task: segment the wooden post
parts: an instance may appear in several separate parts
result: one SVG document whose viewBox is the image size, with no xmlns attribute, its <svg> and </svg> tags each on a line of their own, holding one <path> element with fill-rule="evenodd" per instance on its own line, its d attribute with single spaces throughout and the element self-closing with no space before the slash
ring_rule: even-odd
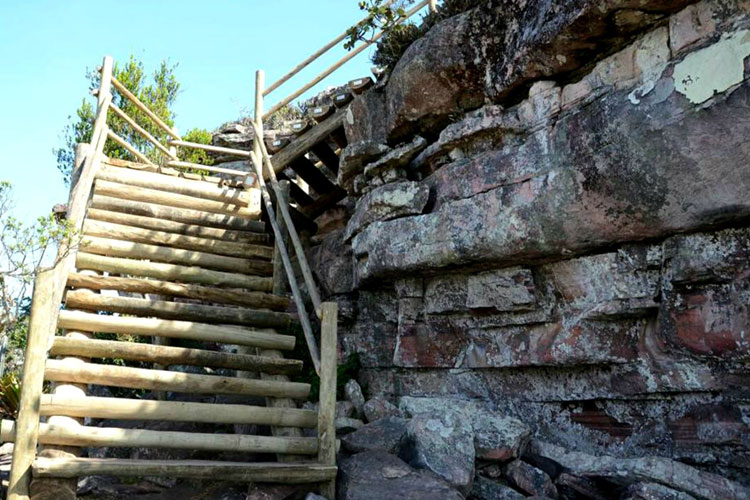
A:
<svg viewBox="0 0 750 500">
<path fill-rule="evenodd" d="M 7 500 L 28 500 L 30 492 L 31 468 L 38 444 L 40 400 L 44 378 L 45 361 L 57 324 L 60 303 L 63 295 L 68 272 L 72 269 L 75 257 L 75 249 L 70 247 L 68 242 L 62 242 L 58 254 L 58 261 L 53 269 L 41 271 L 36 278 L 32 301 L 32 308 L 22 380 L 22 385 L 13 457 L 10 475 Z M 112 97 L 110 89 L 113 59 L 108 56 L 103 60 L 97 113 L 92 138 L 92 150 L 83 161 L 79 172 L 75 173 L 76 183 L 71 186 L 67 217 L 76 230 L 80 230 L 90 195 L 94 177 L 105 141 L 107 112 Z"/>
<path fill-rule="evenodd" d="M 437 0 L 429 0 L 429 6 L 430 10 L 432 13 L 436 13 L 437 11 Z"/>
<path fill-rule="evenodd" d="M 281 296 L 287 294 L 289 289 L 287 281 L 284 275 L 283 260 L 277 245 L 274 250 L 273 261 L 273 294 Z M 286 180 L 279 181 L 279 192 L 276 197 L 277 205 L 284 204 L 289 205 L 290 181 Z M 284 223 L 283 217 L 280 211 L 276 212 L 276 222 L 281 227 Z M 285 232 L 283 236 L 285 245 L 288 249 L 290 245 L 289 237 L 289 233 Z"/>
<path fill-rule="evenodd" d="M 319 444 L 318 449 L 318 463 L 324 465 L 336 465 L 336 445 L 335 422 L 337 382 L 337 328 L 338 304 L 334 302 L 326 302 L 321 305 L 321 354 L 320 393 L 318 431 Z M 321 484 L 321 495 L 330 499 L 335 499 L 335 488 L 336 484 L 335 479 Z"/>
</svg>

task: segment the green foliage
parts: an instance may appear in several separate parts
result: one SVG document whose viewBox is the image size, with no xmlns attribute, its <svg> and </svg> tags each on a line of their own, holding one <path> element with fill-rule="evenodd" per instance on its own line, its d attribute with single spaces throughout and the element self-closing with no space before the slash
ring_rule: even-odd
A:
<svg viewBox="0 0 750 500">
<path fill-rule="evenodd" d="M 4 419 L 10 419 L 15 420 L 18 412 L 20 397 L 20 380 L 15 372 L 6 372 L 0 379 L 0 416 Z"/>
<path fill-rule="evenodd" d="M 205 150 L 186 148 L 181 148 L 178 152 L 178 158 L 182 161 L 198 164 L 207 165 L 213 165 L 214 161 L 207 153 Z M 195 128 L 188 131 L 186 134 L 182 135 L 182 139 L 189 142 L 208 145 L 211 144 L 212 137 L 212 133 L 204 129 Z"/>
<path fill-rule="evenodd" d="M 25 344 L 30 304 L 29 295 L 34 278 L 43 263 L 55 264 L 55 258 L 64 257 L 55 253 L 61 242 L 66 241 L 74 247 L 78 242 L 78 235 L 67 221 L 57 219 L 52 214 L 40 217 L 32 224 L 23 223 L 12 215 L 12 188 L 9 182 L 0 180 L 0 332 L 4 336 L 9 336 L 10 348 L 23 348 Z"/>
<path fill-rule="evenodd" d="M 403 0 L 395 2 L 393 5 L 385 6 L 386 0 L 363 0 L 359 2 L 359 9 L 367 12 L 365 18 L 356 25 L 350 28 L 347 33 L 347 39 L 344 45 L 344 49 L 352 50 L 359 41 L 367 42 L 371 41 L 373 37 L 379 30 L 383 30 L 387 32 L 395 32 L 402 29 L 403 25 L 397 24 L 400 19 L 406 16 L 407 10 L 405 8 L 415 0 Z"/>
<path fill-rule="evenodd" d="M 123 66 L 115 64 L 112 75 L 168 125 L 173 126 L 175 117 L 172 107 L 179 92 L 180 86 L 174 74 L 177 65 L 170 65 L 166 60 L 152 73 L 150 81 L 146 76 L 143 64 L 132 56 Z M 93 105 L 84 98 L 74 117 L 68 117 L 71 121 L 63 130 L 63 146 L 53 151 L 57 160 L 57 166 L 68 185 L 73 167 L 76 143 L 90 143 L 96 111 Z M 118 116 L 110 112 L 107 122 L 111 130 L 120 136 L 155 163 L 163 163 L 165 159 L 162 153 Z M 171 138 L 131 102 L 113 88 L 113 104 L 121 109 L 137 123 L 164 145 Z M 108 157 L 135 160 L 128 151 L 111 141 L 107 141 L 104 152 Z M 98 71 L 89 71 L 87 75 L 91 90 L 99 89 L 100 75 Z"/>
</svg>

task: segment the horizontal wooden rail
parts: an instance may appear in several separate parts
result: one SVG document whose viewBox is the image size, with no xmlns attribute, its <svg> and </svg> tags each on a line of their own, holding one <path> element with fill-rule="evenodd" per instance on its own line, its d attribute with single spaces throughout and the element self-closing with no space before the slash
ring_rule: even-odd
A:
<svg viewBox="0 0 750 500">
<path fill-rule="evenodd" d="M 126 275 L 138 276 L 206 285 L 234 287 L 248 290 L 268 292 L 272 291 L 272 279 L 268 277 L 263 277 L 211 270 L 198 267 L 153 262 L 123 258 L 110 257 L 83 252 L 78 252 L 75 265 L 80 269 L 88 269 Z"/>
<path fill-rule="evenodd" d="M 285 375 L 297 373 L 302 370 L 302 361 L 290 359 L 213 351 L 152 344 L 65 337 L 57 336 L 54 340 L 50 354 L 54 356 L 77 356 L 86 358 L 119 359 L 154 363 L 164 366 L 182 365 L 220 368 Z"/>
<path fill-rule="evenodd" d="M 311 81 L 296 91 L 286 97 L 272 107 L 263 115 L 263 119 L 266 120 L 277 111 L 285 106 L 309 90 L 350 60 L 358 55 L 380 39 L 386 32 L 380 31 L 369 40 L 361 45 L 317 76 Z M 423 0 L 396 21 L 397 24 L 409 19 L 415 14 L 430 3 L 430 0 Z"/>
<path fill-rule="evenodd" d="M 220 167 L 209 166 L 205 165 L 182 161 L 169 161 L 168 166 L 175 168 L 199 170 L 208 171 L 208 172 L 246 177 L 251 174 L 248 172 Z"/>
<path fill-rule="evenodd" d="M 136 335 L 141 336 L 158 336 L 206 341 L 272 349 L 290 350 L 294 348 L 296 337 L 259 331 L 237 326 L 218 325 L 185 321 L 105 315 L 76 311 L 64 310 L 60 312 L 58 327 L 66 329 L 93 332 Z"/>
<path fill-rule="evenodd" d="M 264 380 L 254 380 L 241 378 L 191 374 L 187 373 L 96 364 L 64 360 L 48 360 L 45 369 L 45 378 L 50 381 L 100 385 L 157 391 L 167 391 L 200 394 L 235 394 L 251 396 L 291 398 L 296 399 L 305 399 L 309 396 L 310 384 Z"/>
<path fill-rule="evenodd" d="M 43 395 L 41 402 L 41 416 L 61 415 L 82 418 L 87 417 L 94 418 L 124 420 L 160 420 L 174 422 L 198 422 L 203 423 L 287 426 L 307 428 L 315 428 L 318 413 L 313 410 L 272 408 L 232 404 L 221 404 L 142 400 L 101 397 L 70 397 L 54 395 Z"/>
<path fill-rule="evenodd" d="M 232 155 L 244 158 L 250 158 L 250 152 L 248 151 L 236 149 L 203 144 L 180 140 L 173 140 L 168 143 L 174 146 L 191 148 L 204 150 L 207 151 Z"/>
<path fill-rule="evenodd" d="M 37 458 L 33 465 L 34 477 L 49 477 L 72 478 L 97 475 L 129 477 L 158 476 L 175 478 L 208 479 L 222 478 L 222 480 L 249 483 L 274 483 L 297 484 L 315 483 L 336 479 L 337 467 L 309 462 L 305 463 L 238 463 L 214 461 L 144 460 L 76 458 L 64 459 Z"/>
<path fill-rule="evenodd" d="M 121 109 L 114 104 L 110 104 L 110 109 L 119 117 L 127 123 L 131 128 L 142 136 L 168 157 L 173 158 L 174 157 L 168 148 L 164 146 L 161 142 L 148 132 L 145 128 L 141 127 L 138 123 Z"/>
<path fill-rule="evenodd" d="M 133 155 L 139 160 L 149 165 L 155 166 L 153 162 L 150 160 L 143 154 L 136 149 L 124 139 L 111 130 L 108 130 L 107 133 L 108 138 L 112 140 L 121 146 Z"/>
<path fill-rule="evenodd" d="M 177 132 L 169 126 L 145 105 L 120 82 L 114 77 L 112 77 L 111 82 L 114 87 L 126 98 L 132 102 L 136 107 L 149 117 L 152 121 L 169 135 L 175 139 L 181 140 L 181 138 Z"/>
<path fill-rule="evenodd" d="M 316 438 L 292 438 L 246 435 L 214 434 L 115 428 L 40 424 L 39 435 L 39 442 L 43 444 L 84 447 L 123 447 L 146 448 L 182 449 L 209 451 L 221 451 L 313 455 L 317 453 L 318 444 Z M 13 441 L 15 433 L 15 422 L 3 420 L 1 429 L 3 442 Z"/>
<path fill-rule="evenodd" d="M 303 69 L 341 42 L 349 36 L 350 31 L 349 29 L 330 42 L 310 56 L 285 75 L 271 84 L 268 88 L 264 90 L 262 95 L 265 97 L 298 73 Z M 383 7 L 390 7 L 396 0 L 390 0 L 384 4 Z M 367 21 L 369 17 L 364 17 L 358 24 Z"/>
</svg>

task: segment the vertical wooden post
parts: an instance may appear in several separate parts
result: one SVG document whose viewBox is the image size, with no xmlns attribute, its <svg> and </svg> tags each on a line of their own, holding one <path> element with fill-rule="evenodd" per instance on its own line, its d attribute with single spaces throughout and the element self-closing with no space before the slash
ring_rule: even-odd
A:
<svg viewBox="0 0 750 500">
<path fill-rule="evenodd" d="M 288 294 L 289 290 L 282 259 L 278 244 L 275 248 L 273 259 L 273 294 L 278 295 L 284 295 Z M 289 205 L 290 182 L 286 180 L 279 181 L 279 190 L 276 194 L 277 207 L 281 203 Z M 276 215 L 276 221 L 279 227 L 284 227 L 284 220 L 281 211 L 277 208 Z M 290 249 L 289 232 L 282 232 L 284 241 L 284 246 Z"/>
<path fill-rule="evenodd" d="M 335 421 L 337 382 L 337 327 L 338 305 L 334 302 L 326 302 L 321 305 L 321 353 L 320 394 L 318 427 L 319 448 L 318 457 L 318 462 L 325 465 L 336 465 L 336 444 Z M 329 499 L 335 499 L 335 487 L 336 483 L 335 479 L 321 484 L 321 494 Z"/>
</svg>

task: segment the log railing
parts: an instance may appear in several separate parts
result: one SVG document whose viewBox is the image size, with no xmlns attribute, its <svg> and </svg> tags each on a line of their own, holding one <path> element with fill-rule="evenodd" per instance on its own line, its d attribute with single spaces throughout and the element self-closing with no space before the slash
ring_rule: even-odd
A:
<svg viewBox="0 0 750 500">
<path fill-rule="evenodd" d="M 323 71 L 310 81 L 282 99 L 265 112 L 263 119 L 267 119 L 277 111 L 290 103 L 319 83 L 376 42 L 385 35 L 385 31 L 379 31 L 370 39 L 361 44 L 335 63 Z M 285 83 L 349 36 L 349 30 L 347 30 L 303 61 L 289 72 L 270 85 L 263 92 L 262 96 L 266 97 Z M 434 13 L 437 9 L 437 0 L 422 0 L 396 20 L 397 24 L 404 22 L 412 17 L 427 6 Z M 384 6 L 389 7 L 397 0 L 389 0 Z"/>
</svg>

